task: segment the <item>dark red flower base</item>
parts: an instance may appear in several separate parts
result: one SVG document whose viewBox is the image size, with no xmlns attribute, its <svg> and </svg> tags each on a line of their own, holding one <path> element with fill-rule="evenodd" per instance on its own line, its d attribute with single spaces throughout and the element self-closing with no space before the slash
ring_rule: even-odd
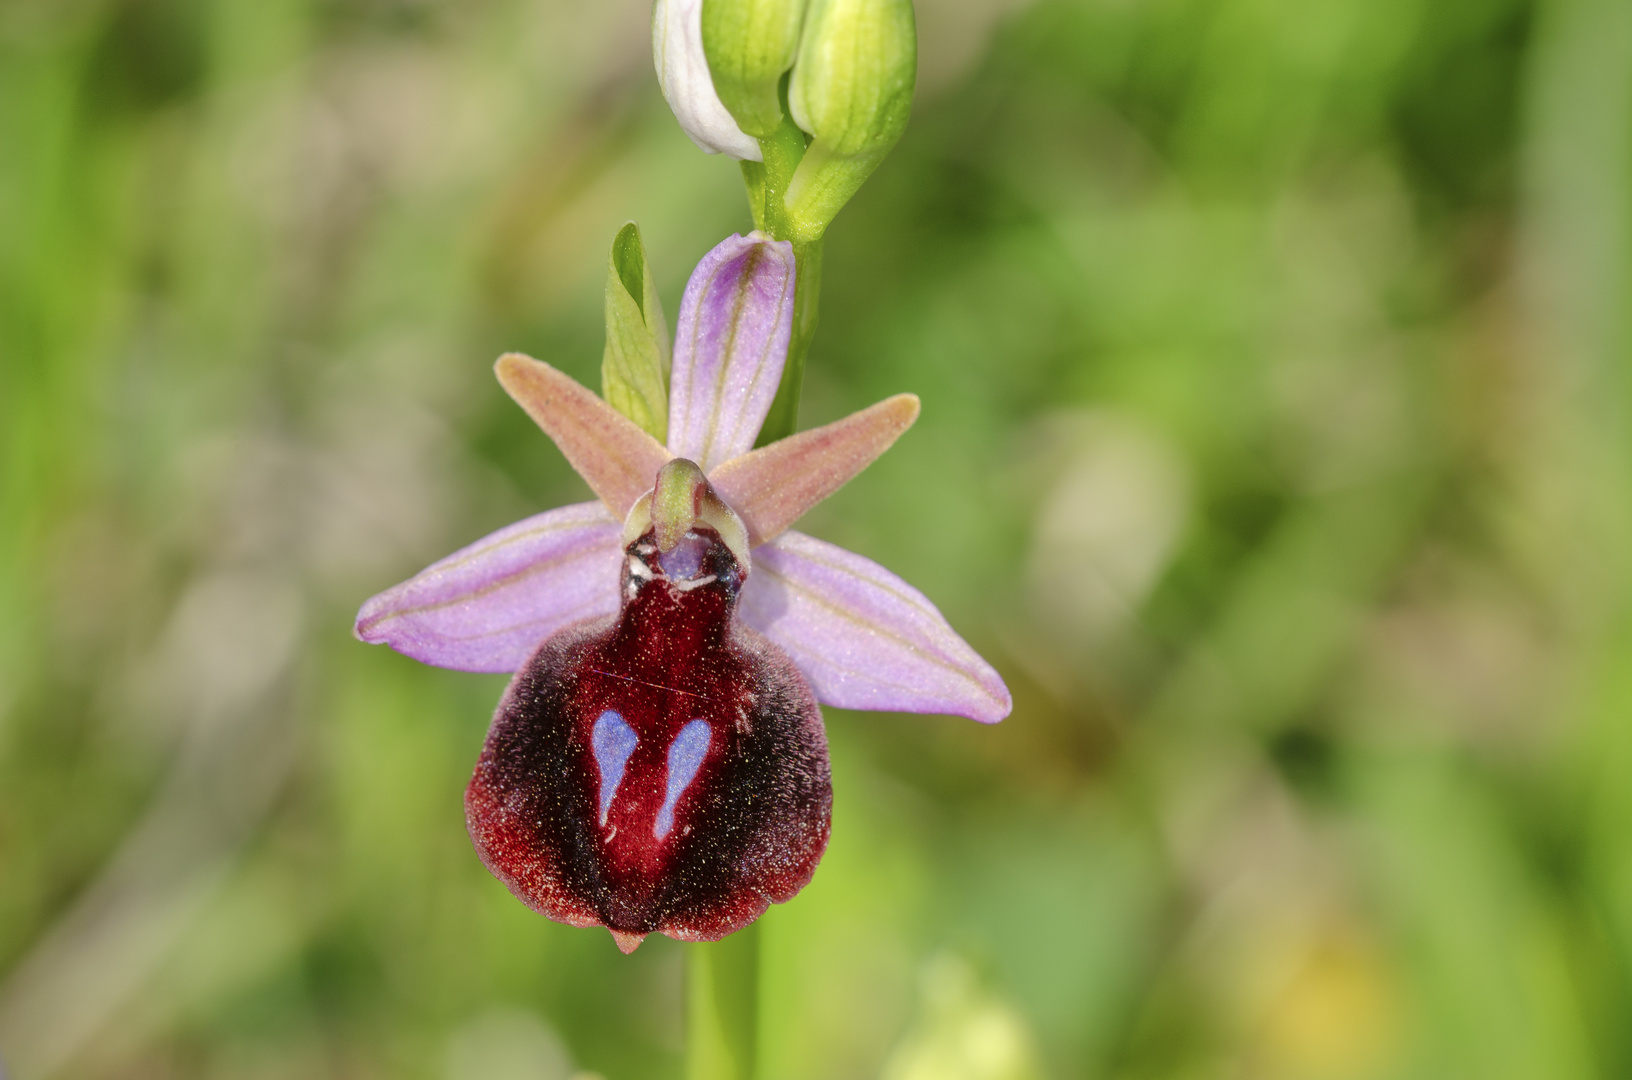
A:
<svg viewBox="0 0 1632 1080">
<path fill-rule="evenodd" d="M 686 940 L 716 940 L 754 921 L 771 903 L 789 900 L 810 880 L 829 836 L 831 789 L 825 735 L 815 697 L 785 653 L 733 617 L 743 575 L 714 530 L 702 526 L 672 552 L 660 556 L 649 532 L 627 549 L 623 612 L 558 633 L 543 644 L 506 689 L 466 795 L 467 822 L 475 845 L 487 867 L 527 904 L 552 919 L 578 926 L 605 925 L 627 952 L 651 931 Z"/>
</svg>

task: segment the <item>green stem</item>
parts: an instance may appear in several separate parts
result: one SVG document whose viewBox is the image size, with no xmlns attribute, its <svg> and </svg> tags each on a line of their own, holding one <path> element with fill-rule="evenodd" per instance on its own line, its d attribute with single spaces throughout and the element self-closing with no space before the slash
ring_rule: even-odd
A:
<svg viewBox="0 0 1632 1080">
<path fill-rule="evenodd" d="M 805 361 L 817 324 L 822 258 L 822 239 L 798 240 L 794 222 L 789 216 L 786 201 L 787 190 L 807 149 L 807 138 L 786 113 L 784 87 L 784 116 L 781 124 L 771 136 L 761 140 L 763 162 L 742 162 L 744 181 L 756 226 L 776 239 L 793 241 L 796 264 L 796 280 L 792 334 L 781 381 L 756 445 L 763 445 L 790 435 L 797 429 L 797 415 Z"/>
<path fill-rule="evenodd" d="M 823 247 L 821 238 L 809 243 L 793 242 L 796 265 L 796 279 L 792 333 L 781 381 L 756 443 L 761 446 L 793 434 L 797 427 L 797 418 L 805 361 L 817 324 Z"/>
<path fill-rule="evenodd" d="M 785 114 L 781 124 L 769 137 L 759 140 L 763 158 L 761 162 L 742 161 L 741 166 L 756 227 L 780 239 L 790 239 L 791 226 L 786 209 L 786 196 L 789 185 L 806 150 L 807 136 Z"/>
<path fill-rule="evenodd" d="M 689 945 L 686 956 L 686 1080 L 754 1080 L 757 1060 L 760 929 L 756 922 L 718 942 Z M 784 438 L 795 430 L 805 360 L 817 324 L 822 258 L 822 240 L 798 240 L 785 203 L 788 189 L 809 140 L 787 115 L 785 77 L 782 88 L 784 117 L 779 128 L 761 141 L 763 162 L 742 162 L 742 172 L 755 227 L 776 239 L 792 241 L 796 264 L 795 298 L 790 343 L 779 387 L 759 436 L 758 445 Z"/>
<path fill-rule="evenodd" d="M 717 942 L 692 944 L 686 948 L 686 1080 L 754 1080 L 757 1061 L 758 992 L 760 931 L 757 922 Z"/>
</svg>

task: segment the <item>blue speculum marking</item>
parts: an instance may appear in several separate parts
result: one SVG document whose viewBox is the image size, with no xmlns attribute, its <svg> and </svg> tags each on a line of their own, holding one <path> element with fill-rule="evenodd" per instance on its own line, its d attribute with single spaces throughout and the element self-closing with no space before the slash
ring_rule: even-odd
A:
<svg viewBox="0 0 1632 1080">
<path fill-rule="evenodd" d="M 672 579 L 687 580 L 698 576 L 709 550 L 709 543 L 693 534 L 687 534 L 674 549 L 659 556 L 659 561 L 666 575 Z"/>
<path fill-rule="evenodd" d="M 606 710 L 597 718 L 592 730 L 592 749 L 601 774 L 599 797 L 599 814 L 601 826 L 606 824 L 610 806 L 624 775 L 627 762 L 639 742 L 638 736 L 616 711 Z"/>
<path fill-rule="evenodd" d="M 653 832 L 657 839 L 664 839 L 673 828 L 675 807 L 679 799 L 695 778 L 706 754 L 711 740 L 711 726 L 704 720 L 698 719 L 690 722 L 683 727 L 669 747 L 667 754 L 668 769 L 664 801 L 657 816 Z"/>
</svg>

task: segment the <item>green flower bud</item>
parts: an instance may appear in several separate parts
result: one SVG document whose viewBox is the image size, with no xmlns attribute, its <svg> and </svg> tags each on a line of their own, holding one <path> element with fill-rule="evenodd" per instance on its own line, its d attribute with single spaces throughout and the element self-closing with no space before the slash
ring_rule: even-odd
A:
<svg viewBox="0 0 1632 1080">
<path fill-rule="evenodd" d="M 916 36 L 912 0 L 812 0 L 790 90 L 789 101 L 793 120 L 834 156 L 859 157 L 886 153 L 899 138 L 907 123 L 916 74 Z"/>
<path fill-rule="evenodd" d="M 704 0 L 702 12 L 702 40 L 715 92 L 742 130 L 755 138 L 769 138 L 783 119 L 778 89 L 782 75 L 795 64 L 806 7 L 805 0 Z"/>
<path fill-rule="evenodd" d="M 666 438 L 668 385 L 671 356 L 669 334 L 637 225 L 632 221 L 619 230 L 610 250 L 605 299 L 606 340 L 602 368 L 602 399 L 661 442 Z"/>
<path fill-rule="evenodd" d="M 791 118 L 814 139 L 788 187 L 786 205 L 798 239 L 815 239 L 893 146 L 907 125 L 916 74 L 916 32 L 911 0 L 811 0 L 789 91 Z"/>
</svg>

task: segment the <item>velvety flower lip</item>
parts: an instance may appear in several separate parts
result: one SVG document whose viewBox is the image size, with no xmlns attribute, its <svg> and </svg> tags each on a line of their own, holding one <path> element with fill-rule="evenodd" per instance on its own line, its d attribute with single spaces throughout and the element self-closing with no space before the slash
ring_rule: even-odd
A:
<svg viewBox="0 0 1632 1080">
<path fill-rule="evenodd" d="M 466 794 L 467 827 L 481 860 L 518 898 L 549 918 L 577 926 L 604 925 L 625 953 L 654 931 L 679 940 L 716 940 L 756 920 L 771 903 L 789 901 L 810 881 L 831 833 L 831 780 L 822 715 L 808 683 L 788 655 L 736 616 L 751 561 L 745 527 L 691 459 L 675 458 L 660 469 L 652 492 L 635 504 L 623 528 L 624 556 L 619 613 L 574 624 L 546 639 L 515 675 L 498 707 Z"/>
<path fill-rule="evenodd" d="M 897 395 L 831 424 L 751 449 L 778 385 L 791 326 L 795 263 L 790 244 L 755 234 L 729 237 L 699 262 L 682 300 L 673 355 L 667 447 L 569 377 L 541 361 L 509 353 L 495 364 L 500 383 L 553 440 L 600 500 L 558 508 L 500 529 L 364 603 L 355 634 L 428 663 L 465 671 L 517 672 L 545 639 L 563 628 L 619 611 L 618 574 L 624 555 L 623 522 L 670 458 L 693 459 L 744 525 L 754 550 L 739 610 L 740 619 L 791 656 L 821 704 L 853 709 L 948 713 L 990 723 L 1008 715 L 1013 703 L 1001 676 L 956 633 L 925 595 L 874 561 L 791 529 L 795 520 L 874 461 L 914 422 L 920 409 L 916 395 Z"/>
</svg>

